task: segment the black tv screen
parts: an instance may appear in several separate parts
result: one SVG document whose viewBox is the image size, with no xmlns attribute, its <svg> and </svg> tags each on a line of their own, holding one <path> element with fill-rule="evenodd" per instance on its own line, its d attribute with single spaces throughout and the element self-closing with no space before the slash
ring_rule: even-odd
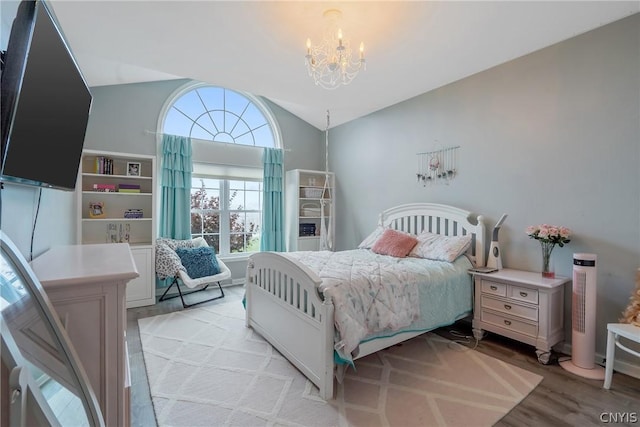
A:
<svg viewBox="0 0 640 427">
<path fill-rule="evenodd" d="M 38 1 L 21 1 L 14 19 L 4 61 L 0 85 L 1 92 L 2 158 L 0 179 L 4 182 L 9 182 L 68 190 L 75 188 L 92 98 L 90 91 L 56 22 L 45 3 Z"/>
</svg>

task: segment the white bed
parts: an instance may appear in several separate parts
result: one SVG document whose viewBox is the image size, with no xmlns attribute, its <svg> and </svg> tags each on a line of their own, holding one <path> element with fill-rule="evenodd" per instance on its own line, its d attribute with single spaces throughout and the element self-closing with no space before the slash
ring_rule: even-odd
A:
<svg viewBox="0 0 640 427">
<path fill-rule="evenodd" d="M 246 323 L 268 341 L 318 387 L 320 396 L 325 399 L 333 398 L 334 376 L 344 364 L 336 364 L 334 342 L 337 335 L 334 323 L 334 302 L 330 298 L 323 300 L 318 291 L 323 281 L 310 267 L 295 259 L 292 255 L 272 252 L 262 252 L 251 256 L 248 263 L 246 281 Z M 424 231 L 447 236 L 471 235 L 471 244 L 467 255 L 471 262 L 467 265 L 485 265 L 485 227 L 482 215 L 473 217 L 472 213 L 452 206 L 428 203 L 405 204 L 386 210 L 380 214 L 379 225 L 416 235 Z M 386 333 L 368 337 L 359 343 L 356 359 L 396 344 L 426 332 L 425 328 L 413 329 L 409 327 L 407 332 Z M 444 322 L 435 322 L 433 328 L 454 322 L 449 318 Z M 469 276 L 469 299 L 472 293 L 471 280 Z"/>
</svg>

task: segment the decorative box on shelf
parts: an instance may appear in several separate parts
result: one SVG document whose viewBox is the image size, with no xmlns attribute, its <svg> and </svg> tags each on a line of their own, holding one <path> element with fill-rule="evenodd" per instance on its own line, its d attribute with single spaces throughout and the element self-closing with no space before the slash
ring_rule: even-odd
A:
<svg viewBox="0 0 640 427">
<path fill-rule="evenodd" d="M 301 197 L 304 198 L 318 198 L 316 199 L 322 198 L 323 193 L 324 189 L 323 188 L 315 187 L 302 187 L 301 190 Z"/>
<path fill-rule="evenodd" d="M 320 207 L 316 204 L 310 203 L 306 203 L 308 204 L 302 204 L 300 211 L 300 216 L 303 217 L 320 217 L 321 215 L 321 207 Z"/>
<path fill-rule="evenodd" d="M 143 210 L 141 209 L 127 209 L 124 214 L 124 218 L 143 218 Z"/>
</svg>

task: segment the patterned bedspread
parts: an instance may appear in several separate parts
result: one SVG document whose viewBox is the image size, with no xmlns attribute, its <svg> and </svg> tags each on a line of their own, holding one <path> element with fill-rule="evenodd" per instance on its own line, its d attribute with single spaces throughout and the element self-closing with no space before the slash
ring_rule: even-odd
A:
<svg viewBox="0 0 640 427">
<path fill-rule="evenodd" d="M 427 330 L 453 322 L 463 313 L 471 309 L 470 277 L 466 270 L 471 267 L 470 261 L 464 256 L 452 263 L 415 258 L 398 258 L 376 254 L 365 248 L 338 252 L 324 251 L 281 253 L 304 264 L 323 280 L 319 290 L 327 298 L 331 298 L 335 307 L 335 324 L 336 330 L 335 349 L 341 359 L 350 363 L 361 341 L 386 336 L 408 328 L 412 330 Z M 449 292 L 454 292 L 455 296 L 448 296 Z"/>
</svg>

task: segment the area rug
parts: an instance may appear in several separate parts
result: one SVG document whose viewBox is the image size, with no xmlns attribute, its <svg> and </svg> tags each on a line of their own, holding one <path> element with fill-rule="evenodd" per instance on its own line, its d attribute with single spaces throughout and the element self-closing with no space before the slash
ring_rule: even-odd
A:
<svg viewBox="0 0 640 427">
<path fill-rule="evenodd" d="M 258 334 L 244 325 L 244 307 L 238 300 L 226 302 L 138 320 L 154 411 L 159 426 L 436 426 L 490 426 L 504 416 L 538 385 L 542 377 L 485 355 L 432 333 L 428 333 L 391 348 L 357 360 L 355 370 L 349 369 L 343 383 L 337 385 L 335 399 L 324 401 L 318 396 L 318 389 Z"/>
</svg>

